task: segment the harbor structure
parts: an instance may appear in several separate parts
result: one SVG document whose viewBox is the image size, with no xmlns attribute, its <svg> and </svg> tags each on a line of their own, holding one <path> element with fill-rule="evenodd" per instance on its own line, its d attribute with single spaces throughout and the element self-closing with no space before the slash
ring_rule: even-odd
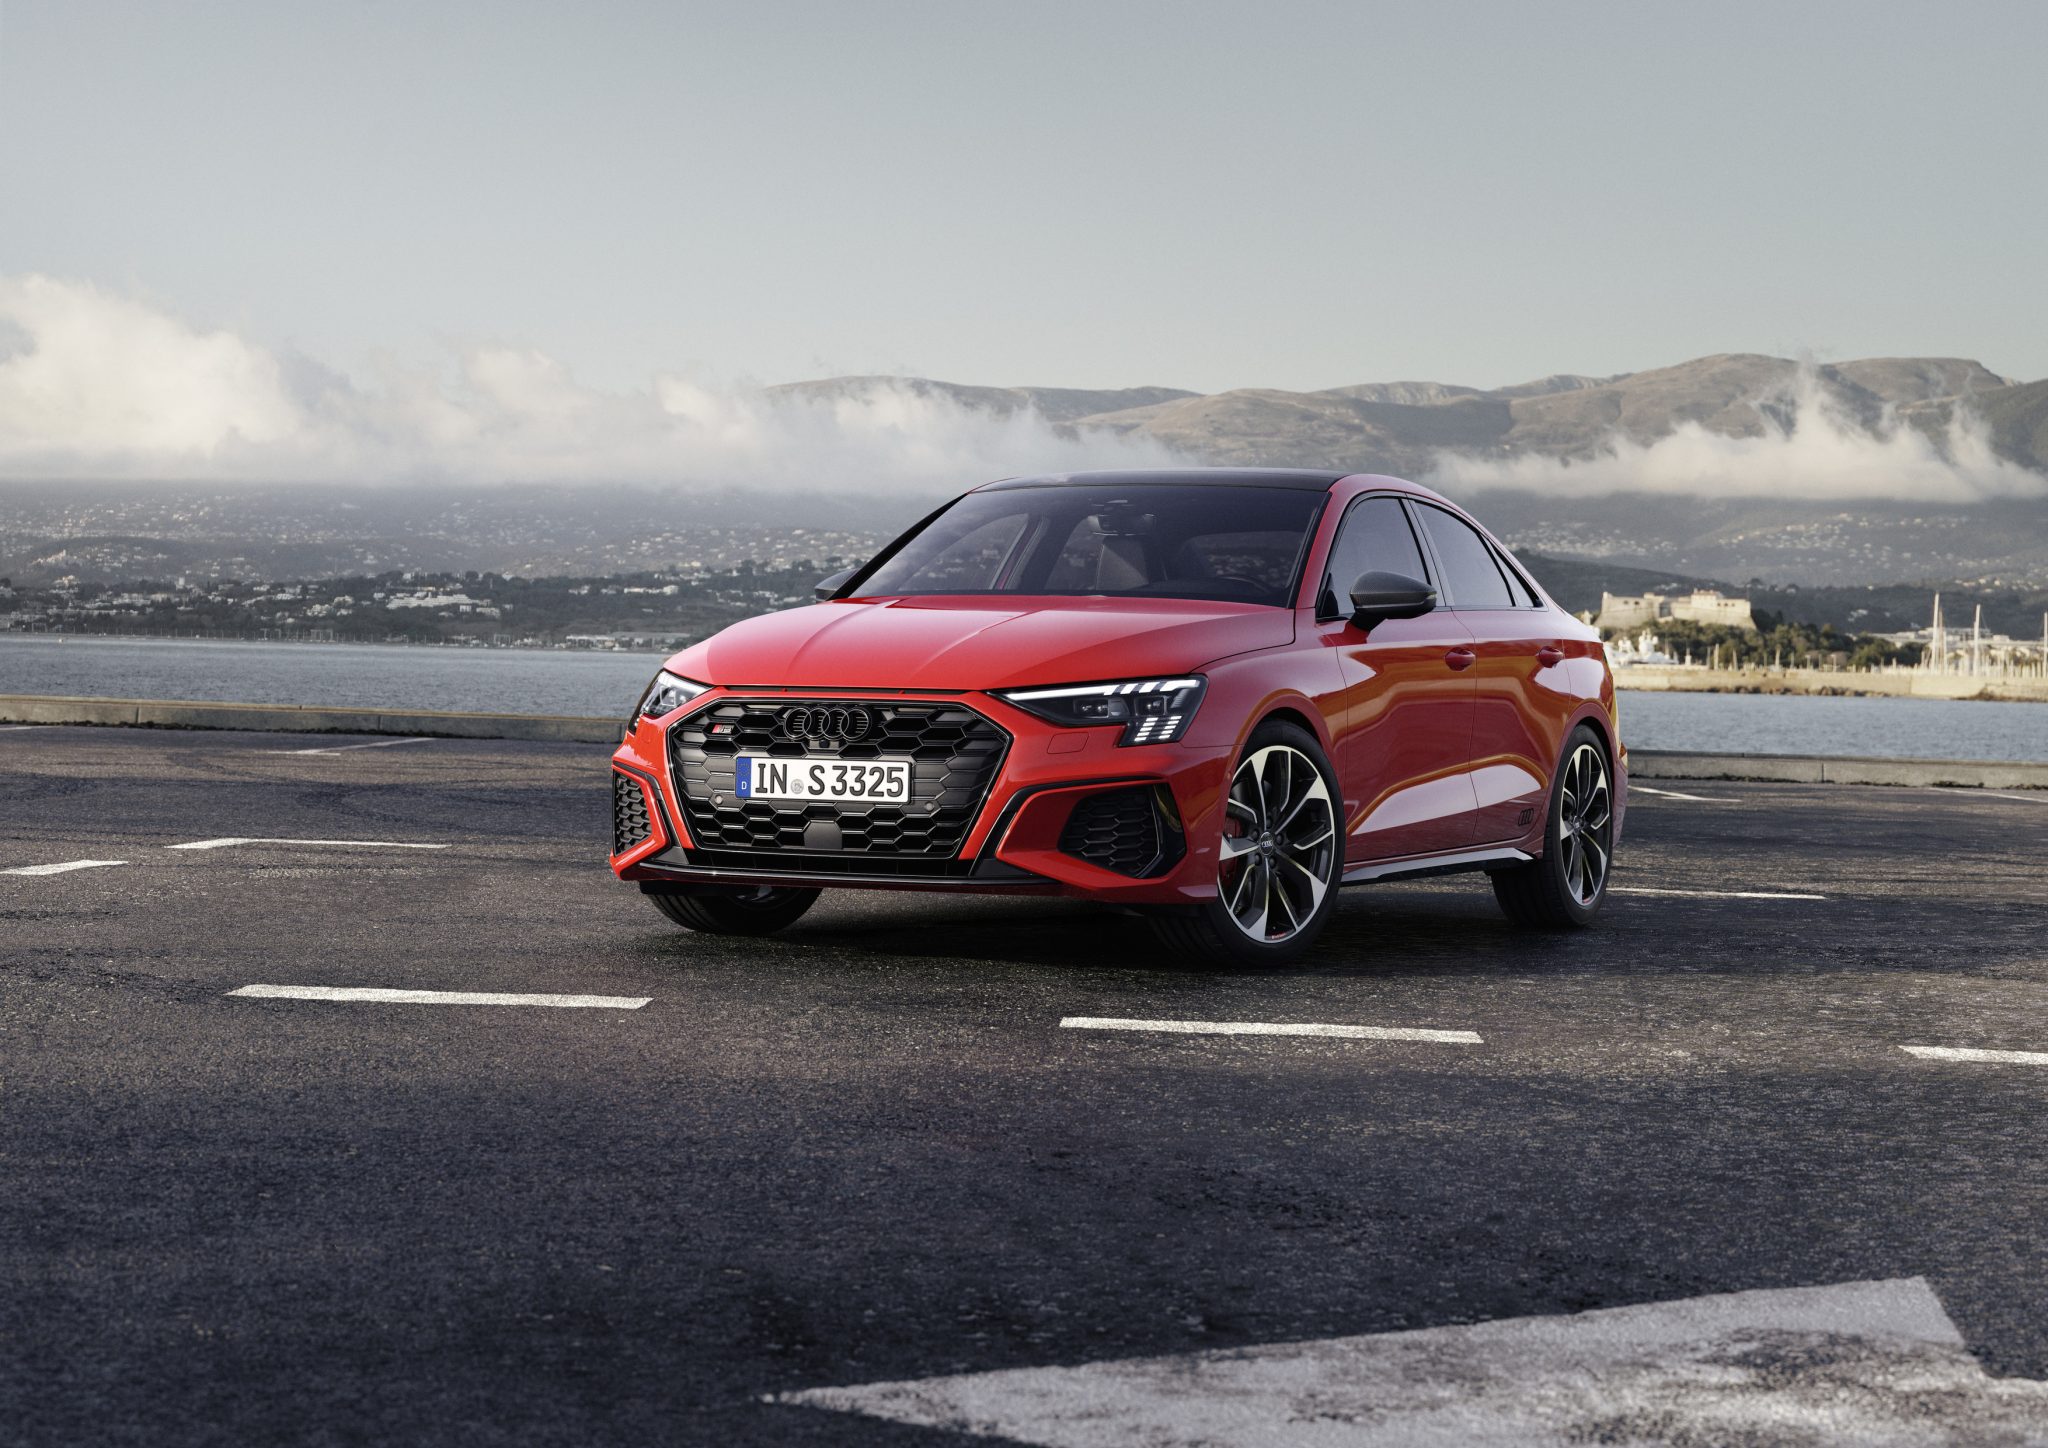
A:
<svg viewBox="0 0 2048 1448">
<path fill-rule="evenodd" d="M 1965 678 L 2004 679 L 2048 678 L 2048 613 L 2043 614 L 2042 633 L 2038 640 L 2018 638 L 2002 633 L 1986 633 L 1981 603 L 1975 606 L 1969 627 L 1950 627 L 1939 592 L 1934 597 L 1930 623 L 1927 627 L 1878 636 L 1895 645 L 1919 644 L 1923 651 L 1921 661 L 1913 667 L 1918 673 Z"/>
</svg>

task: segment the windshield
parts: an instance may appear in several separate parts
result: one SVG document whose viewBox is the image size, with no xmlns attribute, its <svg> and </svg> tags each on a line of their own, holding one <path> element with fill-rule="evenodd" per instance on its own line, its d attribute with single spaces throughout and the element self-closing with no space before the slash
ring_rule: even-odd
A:
<svg viewBox="0 0 2048 1448">
<path fill-rule="evenodd" d="M 1015 594 L 1183 598 L 1291 606 L 1302 559 L 1327 495 L 1324 491 L 1234 486 L 1103 485 L 1008 488 L 968 494 L 900 543 L 850 595 L 863 597 L 944 594 Z"/>
</svg>

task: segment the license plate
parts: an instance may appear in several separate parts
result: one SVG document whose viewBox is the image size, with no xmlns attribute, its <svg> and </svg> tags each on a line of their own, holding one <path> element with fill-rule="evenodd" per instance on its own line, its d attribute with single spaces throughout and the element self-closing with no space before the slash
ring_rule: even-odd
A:
<svg viewBox="0 0 2048 1448">
<path fill-rule="evenodd" d="M 909 803 L 911 796 L 912 761 L 908 759 L 845 761 L 741 755 L 736 758 L 735 795 L 742 800 L 800 801 L 834 803 Z"/>
</svg>

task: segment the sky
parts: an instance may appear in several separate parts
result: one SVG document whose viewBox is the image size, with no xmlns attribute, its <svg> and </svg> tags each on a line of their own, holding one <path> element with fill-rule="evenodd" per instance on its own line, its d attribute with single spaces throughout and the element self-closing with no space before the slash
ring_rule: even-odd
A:
<svg viewBox="0 0 2048 1448">
<path fill-rule="evenodd" d="M 2048 376 L 2041 275 L 2048 197 L 2022 159 L 2048 139 L 2048 5 L 2026 4 L 1171 4 L 517 4 L 0 0 L 0 275 L 81 283 L 359 379 L 483 346 L 533 350 L 599 389 L 639 388 L 663 372 L 729 383 L 896 371 L 992 384 L 1322 387 L 1404 377 L 1496 386 L 1558 370 L 1610 374 L 1720 351 L 1969 355 L 2010 376 Z"/>
<path fill-rule="evenodd" d="M 926 490 L 1011 472 L 1172 462 L 1156 445 L 1055 430 L 893 390 L 817 404 L 762 392 L 771 383 L 866 372 L 998 385 L 1318 388 L 1406 378 L 1492 387 L 1560 371 L 1610 375 L 1733 350 L 1832 360 L 1871 355 L 1964 355 L 2019 379 L 2048 376 L 2041 281 L 2048 194 L 2029 170 L 2048 135 L 2048 5 L 1405 3 L 625 3 L 0 0 L 0 478 L 642 480 L 772 484 L 832 477 Z M 1962 498 L 2042 491 L 1969 436 L 1942 452 L 1917 437 L 1848 435 L 1816 419 L 1803 449 L 1676 435 L 1662 451 L 1506 480 L 1521 487 L 1863 491 Z"/>
</svg>

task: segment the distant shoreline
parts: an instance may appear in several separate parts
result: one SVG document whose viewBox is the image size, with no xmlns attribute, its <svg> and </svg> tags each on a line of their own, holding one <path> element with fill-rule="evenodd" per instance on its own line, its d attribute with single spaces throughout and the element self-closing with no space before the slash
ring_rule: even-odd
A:
<svg viewBox="0 0 2048 1448">
<path fill-rule="evenodd" d="M 676 650 L 660 647 L 636 648 L 600 648 L 555 644 L 497 644 L 441 639 L 286 639 L 253 637 L 245 635 L 192 636 L 115 632 L 71 632 L 0 630 L 0 640 L 35 640 L 53 643 L 102 641 L 128 643 L 187 644 L 250 644 L 310 648 L 353 647 L 407 649 L 444 649 L 471 652 L 502 652 L 532 654 L 615 655 L 667 657 Z"/>
<path fill-rule="evenodd" d="M 1615 670 L 1616 688 L 1625 691 L 1831 697 L 1867 697 L 1959 702 L 1971 701 L 2048 703 L 2048 678 L 2016 679 L 1913 672 L 1861 672 L 1802 669 L 1715 669 L 1636 665 Z"/>
</svg>

